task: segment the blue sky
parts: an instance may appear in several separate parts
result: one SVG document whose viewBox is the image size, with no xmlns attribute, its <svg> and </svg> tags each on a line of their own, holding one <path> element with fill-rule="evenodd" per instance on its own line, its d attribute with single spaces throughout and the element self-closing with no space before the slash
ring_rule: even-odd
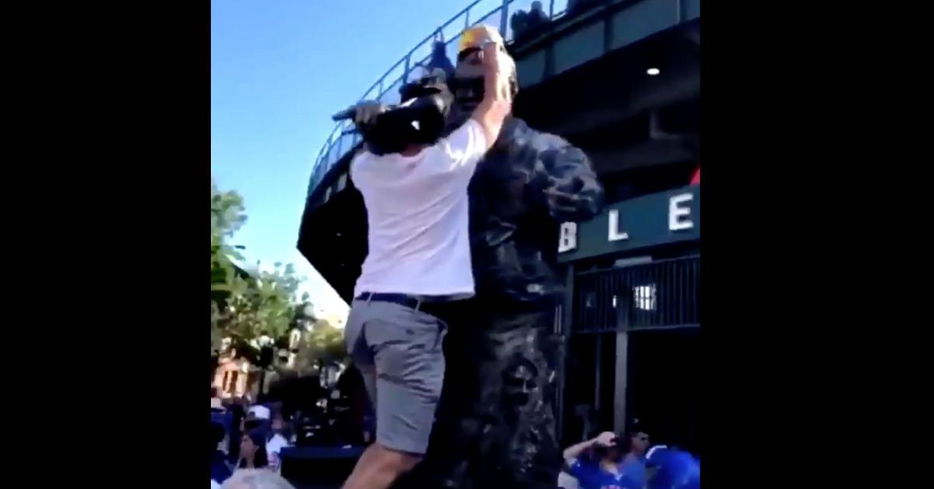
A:
<svg viewBox="0 0 934 489">
<path fill-rule="evenodd" d="M 301 275 L 308 277 L 305 287 L 318 307 L 342 317 L 348 308 L 294 247 L 313 161 L 334 125 L 329 116 L 355 102 L 388 68 L 439 26 L 471 3 L 465 0 L 212 0 L 211 50 L 211 165 L 213 178 L 222 190 L 237 190 L 244 198 L 249 220 L 233 241 L 246 247 L 247 264 L 293 263 Z M 471 22 L 502 4 L 502 0 L 481 0 L 473 10 Z M 532 0 L 517 0 L 512 7 L 527 10 Z M 555 11 L 562 10 L 567 1 L 558 0 Z"/>
<path fill-rule="evenodd" d="M 301 274 L 308 277 L 307 288 L 318 307 L 339 315 L 346 313 L 346 306 L 294 248 L 312 163 L 333 125 L 329 115 L 356 101 L 391 65 L 439 25 L 468 5 L 467 0 L 212 0 L 211 165 L 213 178 L 221 189 L 238 191 L 244 197 L 249 221 L 233 240 L 245 246 L 249 264 L 258 261 L 270 265 L 277 261 L 294 263 Z"/>
</svg>

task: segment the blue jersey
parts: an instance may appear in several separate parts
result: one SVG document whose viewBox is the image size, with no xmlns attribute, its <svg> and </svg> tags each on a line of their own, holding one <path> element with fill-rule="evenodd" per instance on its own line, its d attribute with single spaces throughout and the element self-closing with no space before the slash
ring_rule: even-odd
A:
<svg viewBox="0 0 934 489">
<path fill-rule="evenodd" d="M 598 459 L 583 455 L 571 465 L 569 473 L 578 480 L 581 489 L 643 489 L 645 481 L 645 468 L 644 461 L 638 460 L 627 462 L 620 465 L 620 471 L 618 475 L 609 472 L 600 467 Z"/>
<path fill-rule="evenodd" d="M 657 468 L 656 472 L 648 484 L 648 489 L 700 489 L 700 461 L 694 457 L 690 453 L 674 449 L 659 448 L 652 451 L 647 463 L 649 467 Z"/>
</svg>

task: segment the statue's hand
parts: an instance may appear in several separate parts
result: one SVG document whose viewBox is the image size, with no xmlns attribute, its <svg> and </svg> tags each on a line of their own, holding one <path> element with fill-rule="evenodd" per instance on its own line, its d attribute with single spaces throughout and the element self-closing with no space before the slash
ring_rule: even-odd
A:
<svg viewBox="0 0 934 489">
<path fill-rule="evenodd" d="M 557 219 L 566 220 L 582 220 L 590 218 L 597 213 L 602 205 L 603 190 L 593 171 L 585 154 L 578 148 L 571 146 L 567 146 L 556 150 L 546 150 L 541 153 L 542 162 L 548 172 L 549 184 L 544 190 L 551 215 Z"/>
<path fill-rule="evenodd" d="M 561 180 L 551 178 L 552 185 L 543 190 L 551 213 L 557 219 L 579 219 L 589 217 L 597 212 L 599 207 L 599 200 L 602 190 L 598 183 L 592 179 L 574 176 Z"/>
</svg>

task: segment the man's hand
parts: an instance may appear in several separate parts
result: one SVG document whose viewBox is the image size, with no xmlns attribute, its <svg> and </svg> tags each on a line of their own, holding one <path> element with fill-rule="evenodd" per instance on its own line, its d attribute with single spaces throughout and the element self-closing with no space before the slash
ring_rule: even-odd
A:
<svg viewBox="0 0 934 489">
<path fill-rule="evenodd" d="M 494 99 L 504 101 L 511 102 L 512 95 L 509 84 L 510 75 L 514 72 L 515 68 L 514 62 L 510 56 L 505 52 L 505 48 L 500 44 L 493 42 L 488 42 L 482 47 L 481 62 L 484 69 L 485 89 L 485 93 L 493 94 Z"/>
<path fill-rule="evenodd" d="M 484 97 L 471 116 L 483 127 L 487 151 L 493 145 L 502 129 L 504 121 L 511 111 L 512 100 L 509 79 L 514 69 L 514 63 L 501 44 L 493 42 L 487 42 L 479 54 L 484 71 Z"/>
<path fill-rule="evenodd" d="M 603 432 L 591 441 L 596 446 L 602 447 L 606 448 L 615 446 L 617 443 L 617 435 L 612 432 Z"/>
<path fill-rule="evenodd" d="M 611 432 L 603 432 L 593 439 L 581 442 L 565 449 L 563 453 L 566 463 L 569 469 L 571 461 L 579 456 L 584 452 L 596 446 L 605 447 L 611 447 L 616 445 L 617 437 L 615 433 Z"/>
</svg>

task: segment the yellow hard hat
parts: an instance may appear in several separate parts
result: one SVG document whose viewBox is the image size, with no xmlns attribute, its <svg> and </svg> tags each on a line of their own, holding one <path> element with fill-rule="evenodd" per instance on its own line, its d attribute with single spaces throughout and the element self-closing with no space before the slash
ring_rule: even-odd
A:
<svg viewBox="0 0 934 489">
<path fill-rule="evenodd" d="M 487 42 L 495 42 L 501 45 L 505 44 L 503 39 L 497 29 L 484 24 L 480 24 L 464 31 L 461 35 L 459 46 L 458 53 L 470 48 L 481 48 Z"/>
</svg>

